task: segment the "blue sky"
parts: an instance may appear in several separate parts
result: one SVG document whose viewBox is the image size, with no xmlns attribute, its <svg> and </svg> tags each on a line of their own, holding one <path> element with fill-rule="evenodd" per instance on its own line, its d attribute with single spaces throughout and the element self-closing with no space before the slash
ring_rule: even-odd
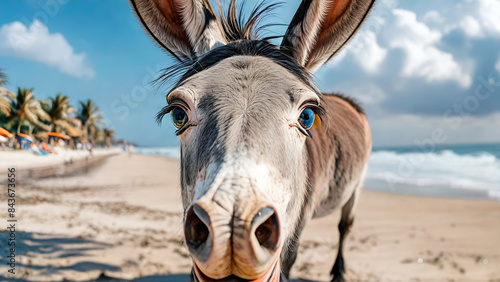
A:
<svg viewBox="0 0 500 282">
<path fill-rule="evenodd" d="M 369 116 L 376 146 L 413 145 L 436 143 L 457 143 L 500 142 L 500 33 L 500 2 L 495 0 L 459 1 L 409 1 L 381 0 L 362 29 L 346 49 L 314 75 L 318 85 L 323 92 L 341 92 L 359 100 Z M 69 96 L 74 102 L 90 98 L 96 101 L 110 126 L 116 130 L 119 138 L 125 138 L 146 146 L 171 146 L 179 143 L 167 118 L 160 128 L 154 121 L 155 113 L 165 105 L 165 88 L 157 88 L 148 83 L 160 75 L 159 71 L 174 62 L 144 34 L 127 1 L 34 0 L 30 1 L 5 0 L 0 2 L 0 68 L 4 69 L 10 79 L 7 87 L 13 90 L 18 86 L 34 88 L 37 98 L 44 99 L 60 92 Z M 292 0 L 281 6 L 269 20 L 278 23 L 288 23 L 298 6 L 299 0 Z M 283 34 L 285 27 L 276 27 L 269 34 Z"/>
</svg>

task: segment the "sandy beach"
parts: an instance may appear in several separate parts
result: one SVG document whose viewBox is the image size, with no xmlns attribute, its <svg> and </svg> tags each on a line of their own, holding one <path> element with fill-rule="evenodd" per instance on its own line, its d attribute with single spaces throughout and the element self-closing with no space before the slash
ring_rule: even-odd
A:
<svg viewBox="0 0 500 282">
<path fill-rule="evenodd" d="M 17 194 L 16 275 L 7 275 L 8 268 L 3 258 L 0 267 L 0 281 L 96 281 L 187 281 L 191 266 L 191 260 L 182 240 L 182 212 L 177 161 L 158 156 L 118 154 L 107 158 L 95 169 L 76 175 L 38 179 L 17 178 Z M 400 195 L 365 190 L 362 195 L 353 229 L 347 241 L 345 254 L 349 281 L 500 281 L 500 202 L 467 200 Z M 336 254 L 338 213 L 311 221 L 301 239 L 300 253 L 292 272 L 292 278 L 298 280 L 329 281 L 329 274 Z M 10 166 L 16 157 L 0 151 L 0 167 Z M 8 234 L 3 226 L 0 238 L 2 257 L 6 253 Z M 0 204 L 7 206 L 7 193 L 0 193 Z M 6 219 L 6 211 L 2 208 L 2 219 Z M 0 177 L 8 178 L 5 170 Z"/>
</svg>

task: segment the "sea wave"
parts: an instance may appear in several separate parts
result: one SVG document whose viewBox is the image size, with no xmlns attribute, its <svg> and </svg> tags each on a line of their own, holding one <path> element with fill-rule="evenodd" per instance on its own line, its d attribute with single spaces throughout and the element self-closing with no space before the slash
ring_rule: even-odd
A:
<svg viewBox="0 0 500 282">
<path fill-rule="evenodd" d="M 140 147 L 135 150 L 135 152 L 139 154 L 156 155 L 166 156 L 171 158 L 180 159 L 180 148 L 178 147 Z"/>
<path fill-rule="evenodd" d="M 390 184 L 409 184 L 419 186 L 444 186 L 452 188 L 488 190 L 490 194 L 498 195 L 500 192 L 500 160 L 493 154 L 486 152 L 478 152 L 467 154 L 458 154 L 450 150 L 445 150 L 438 152 L 414 152 L 376 151 L 372 153 L 367 174 L 367 180 L 372 179 L 383 180 Z"/>
</svg>

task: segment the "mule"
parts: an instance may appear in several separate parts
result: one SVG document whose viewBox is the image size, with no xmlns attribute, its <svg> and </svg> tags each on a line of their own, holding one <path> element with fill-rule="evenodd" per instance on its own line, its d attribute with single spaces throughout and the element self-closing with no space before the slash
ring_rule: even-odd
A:
<svg viewBox="0 0 500 282">
<path fill-rule="evenodd" d="M 167 69 L 163 79 L 179 78 L 166 96 L 167 104 L 158 115 L 159 121 L 165 115 L 170 114 L 181 144 L 181 191 L 184 210 L 183 220 L 185 241 L 193 260 L 192 278 L 197 281 L 230 280 L 276 281 L 287 280 L 298 251 L 300 234 L 310 220 L 341 208 L 340 239 L 337 257 L 331 272 L 335 281 L 344 280 L 343 243 L 353 223 L 355 206 L 359 197 L 371 148 L 371 135 L 367 119 L 361 108 L 352 100 L 341 95 L 320 93 L 310 75 L 340 51 L 360 27 L 375 2 L 367 0 L 303 0 L 292 20 L 279 47 L 258 35 L 259 21 L 274 7 L 259 4 L 245 22 L 237 12 L 235 1 L 231 0 L 227 13 L 223 12 L 219 2 L 219 16 L 213 11 L 208 0 L 131 0 L 132 7 L 146 31 L 164 49 L 180 62 Z"/>
</svg>

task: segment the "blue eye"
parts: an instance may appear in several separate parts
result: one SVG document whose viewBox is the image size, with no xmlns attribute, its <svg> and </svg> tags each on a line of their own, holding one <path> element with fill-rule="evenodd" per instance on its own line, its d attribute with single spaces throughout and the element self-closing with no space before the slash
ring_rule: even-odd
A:
<svg viewBox="0 0 500 282">
<path fill-rule="evenodd" d="M 314 123 L 315 117 L 315 113 L 311 108 L 308 108 L 304 109 L 299 118 L 299 123 L 305 128 L 303 129 L 309 130 L 312 126 Z"/>
<path fill-rule="evenodd" d="M 182 128 L 186 123 L 188 121 L 188 117 L 184 110 L 182 108 L 178 107 L 177 107 L 172 110 L 171 115 L 172 121 L 175 127 L 178 129 Z"/>
</svg>

